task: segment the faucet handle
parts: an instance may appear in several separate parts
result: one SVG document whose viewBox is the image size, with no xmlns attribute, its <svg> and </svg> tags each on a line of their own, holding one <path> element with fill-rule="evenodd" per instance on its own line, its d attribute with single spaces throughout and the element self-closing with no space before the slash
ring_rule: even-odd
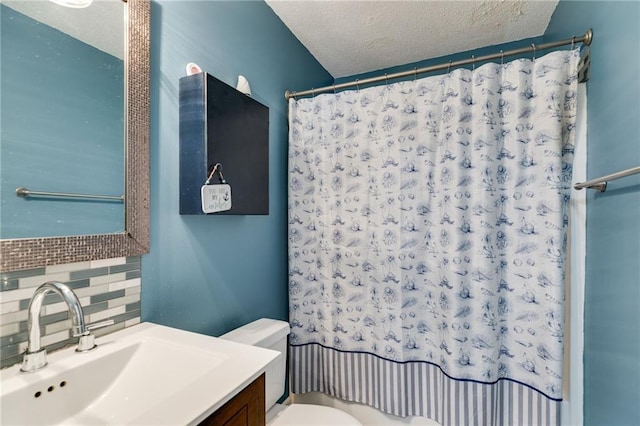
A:
<svg viewBox="0 0 640 426">
<path fill-rule="evenodd" d="M 97 346 L 95 343 L 95 336 L 90 332 L 94 330 L 112 325 L 116 322 L 112 319 L 107 320 L 91 324 L 85 326 L 85 331 L 80 337 L 78 343 L 78 347 L 76 348 L 76 352 L 87 352 L 96 348 Z"/>
<path fill-rule="evenodd" d="M 116 323 L 113 319 L 109 319 L 103 321 L 86 325 L 85 329 L 90 332 L 91 331 L 113 325 Z"/>
</svg>

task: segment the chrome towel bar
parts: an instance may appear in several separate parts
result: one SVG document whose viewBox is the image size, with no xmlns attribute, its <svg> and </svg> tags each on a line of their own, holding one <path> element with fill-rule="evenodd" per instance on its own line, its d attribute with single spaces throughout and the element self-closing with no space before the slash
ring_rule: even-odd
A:
<svg viewBox="0 0 640 426">
<path fill-rule="evenodd" d="M 91 199 L 112 200 L 117 201 L 124 201 L 124 195 L 117 196 L 101 195 L 87 194 L 69 193 L 55 192 L 33 191 L 23 187 L 16 188 L 16 196 L 24 198 L 35 196 L 52 197 L 72 198 Z"/>
<path fill-rule="evenodd" d="M 607 182 L 640 173 L 640 166 L 625 170 L 611 174 L 595 179 L 586 182 L 578 183 L 574 184 L 574 189 L 579 190 L 585 188 L 592 189 L 596 189 L 600 192 L 605 192 L 607 187 Z"/>
</svg>

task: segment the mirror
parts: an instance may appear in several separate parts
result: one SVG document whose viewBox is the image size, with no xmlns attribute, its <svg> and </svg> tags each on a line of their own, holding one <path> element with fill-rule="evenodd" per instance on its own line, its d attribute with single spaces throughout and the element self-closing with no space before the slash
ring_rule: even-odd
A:
<svg viewBox="0 0 640 426">
<path fill-rule="evenodd" d="M 0 271 L 11 271 L 35 268 L 50 265 L 116 257 L 138 255 L 148 252 L 149 239 L 149 64 L 150 0 L 128 0 L 125 6 L 126 14 L 126 41 L 124 55 L 124 97 L 125 101 L 123 126 L 125 135 L 124 194 L 124 231 L 120 232 L 54 237 L 14 238 L 0 240 Z M 56 164 L 50 166 L 55 168 Z"/>
<path fill-rule="evenodd" d="M 126 3 L 121 0 L 97 0 L 82 8 L 70 8 L 46 0 L 0 0 L 1 71 L 0 192 L 0 239 L 99 234 L 124 231 L 124 205 L 121 197 L 124 191 L 124 28 Z M 105 194 L 114 198 L 94 198 L 34 195 L 34 190 L 60 194 Z M 24 188 L 30 191 L 28 197 L 17 197 L 16 188 Z"/>
</svg>

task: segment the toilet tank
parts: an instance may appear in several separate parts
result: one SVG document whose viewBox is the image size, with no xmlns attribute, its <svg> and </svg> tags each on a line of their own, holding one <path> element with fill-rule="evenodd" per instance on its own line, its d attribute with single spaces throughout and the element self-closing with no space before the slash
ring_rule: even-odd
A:
<svg viewBox="0 0 640 426">
<path fill-rule="evenodd" d="M 219 338 L 236 342 L 278 351 L 282 354 L 266 366 L 265 373 L 266 410 L 268 411 L 278 400 L 283 394 L 285 390 L 287 343 L 287 337 L 290 331 L 289 324 L 285 321 L 263 318 L 250 323 L 235 329 L 221 336 Z"/>
</svg>

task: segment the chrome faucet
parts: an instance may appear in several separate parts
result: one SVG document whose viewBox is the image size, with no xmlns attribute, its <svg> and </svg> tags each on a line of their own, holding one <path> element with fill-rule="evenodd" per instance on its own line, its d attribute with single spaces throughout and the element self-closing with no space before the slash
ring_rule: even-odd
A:
<svg viewBox="0 0 640 426">
<path fill-rule="evenodd" d="M 91 330 L 114 324 L 114 320 L 109 320 L 87 326 L 85 324 L 83 310 L 77 295 L 66 285 L 59 282 L 51 281 L 43 284 L 37 288 L 29 303 L 28 312 L 28 347 L 24 355 L 21 371 L 26 372 L 33 372 L 45 367 L 47 365 L 46 356 L 46 349 L 41 347 L 40 322 L 40 313 L 42 304 L 45 296 L 49 293 L 57 293 L 62 297 L 68 308 L 72 323 L 72 327 L 73 337 L 80 337 L 78 344 L 77 352 L 85 352 L 95 348 L 95 337 L 91 334 Z"/>
</svg>

